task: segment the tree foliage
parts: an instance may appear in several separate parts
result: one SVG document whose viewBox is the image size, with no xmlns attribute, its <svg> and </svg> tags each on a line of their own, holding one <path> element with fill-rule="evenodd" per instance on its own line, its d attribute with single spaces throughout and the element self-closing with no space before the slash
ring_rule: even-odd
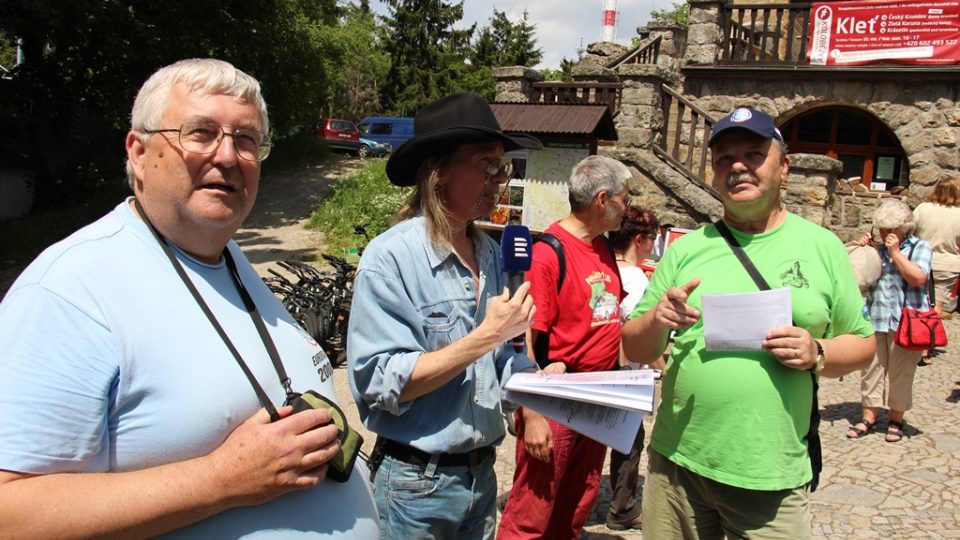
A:
<svg viewBox="0 0 960 540">
<path fill-rule="evenodd" d="M 1 0 L 0 5 L 0 64 L 9 70 L 16 62 L 16 42 L 21 40 L 24 62 L 0 80 L 0 165 L 32 168 L 36 206 L 44 208 L 83 200 L 97 190 L 122 180 L 124 156 L 123 140 L 129 124 L 129 113 L 136 91 L 153 70 L 183 58 L 214 57 L 228 61 L 260 80 L 268 103 L 275 142 L 312 124 L 325 115 L 356 119 L 376 114 L 411 116 L 426 103 L 456 91 L 474 91 L 492 100 L 496 91 L 491 69 L 506 65 L 534 66 L 543 58 L 526 11 L 520 21 L 510 21 L 504 12 L 494 10 L 487 26 L 477 33 L 474 26 L 456 29 L 463 16 L 463 0 L 386 0 L 389 17 L 374 15 L 367 0 L 223 0 L 216 2 L 162 2 L 139 0 Z"/>
<path fill-rule="evenodd" d="M 573 69 L 576 65 L 577 61 L 563 57 L 560 63 L 559 69 L 547 69 L 543 70 L 545 80 L 554 81 L 573 82 Z"/>
<path fill-rule="evenodd" d="M 318 34 L 337 21 L 336 0 L 281 0 L 162 3 L 140 0 L 6 0 L 0 4 L 0 33 L 22 39 L 24 60 L 13 79 L 3 81 L 0 114 L 17 140 L 0 139 L 0 145 L 27 157 L 37 172 L 33 190 L 40 205 L 69 201 L 122 174 L 124 134 L 133 97 L 144 80 L 159 67 L 188 57 L 219 57 L 260 79 L 270 107 L 272 125 L 281 133 L 316 113 L 326 95 L 327 84 Z"/>
<path fill-rule="evenodd" d="M 652 10 L 650 14 L 654 19 L 669 20 L 684 24 L 688 24 L 689 12 L 689 3 L 685 2 L 672 2 L 672 9 Z"/>
<path fill-rule="evenodd" d="M 424 105 L 450 93 L 456 87 L 459 76 L 464 73 L 470 38 L 474 30 L 473 26 L 465 30 L 457 30 L 452 27 L 463 17 L 463 1 L 455 4 L 438 0 L 386 0 L 391 15 L 385 21 L 388 35 L 385 45 L 391 56 L 391 64 L 381 93 L 384 110 L 399 116 L 411 116 Z"/>
<path fill-rule="evenodd" d="M 364 0 L 359 6 L 349 5 L 343 9 L 339 24 L 330 28 L 323 37 L 323 50 L 327 52 L 324 62 L 329 84 L 327 88 L 325 116 L 358 119 L 381 112 L 380 97 L 381 83 L 385 78 L 391 60 L 383 48 L 376 18 L 369 8 L 369 4 Z"/>
<path fill-rule="evenodd" d="M 492 67 L 517 65 L 531 67 L 539 63 L 543 56 L 543 50 L 536 46 L 536 39 L 534 35 L 535 25 L 529 24 L 527 11 L 524 11 L 522 19 L 516 23 L 511 22 L 505 13 L 494 9 L 493 15 L 488 26 L 482 28 L 473 46 L 472 64 L 479 66 L 487 66 Z"/>
</svg>

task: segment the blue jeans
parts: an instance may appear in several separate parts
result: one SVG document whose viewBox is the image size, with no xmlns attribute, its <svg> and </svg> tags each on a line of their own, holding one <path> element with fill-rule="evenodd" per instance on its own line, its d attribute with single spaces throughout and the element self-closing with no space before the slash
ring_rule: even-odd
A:
<svg viewBox="0 0 960 540">
<path fill-rule="evenodd" d="M 493 539 L 495 534 L 497 482 L 494 468 L 495 454 L 491 455 L 475 466 L 455 466 L 437 467 L 434 461 L 425 467 L 398 460 L 385 455 L 374 479 L 374 496 L 380 519 L 381 531 L 384 539 L 406 540 L 411 539 Z"/>
</svg>

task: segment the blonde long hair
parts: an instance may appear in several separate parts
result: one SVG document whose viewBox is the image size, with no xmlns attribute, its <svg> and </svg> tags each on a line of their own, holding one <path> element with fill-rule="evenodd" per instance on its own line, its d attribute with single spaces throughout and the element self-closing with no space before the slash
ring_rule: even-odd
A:
<svg viewBox="0 0 960 540">
<path fill-rule="evenodd" d="M 444 204 L 441 196 L 442 190 L 446 188 L 439 183 L 443 174 L 457 157 L 458 148 L 446 153 L 427 158 L 418 168 L 413 192 L 394 217 L 395 224 L 422 214 L 425 218 L 428 234 L 432 243 L 438 247 L 449 247 L 454 234 L 453 217 Z M 473 237 L 475 230 L 474 224 L 470 222 L 467 227 L 467 234 Z"/>
</svg>

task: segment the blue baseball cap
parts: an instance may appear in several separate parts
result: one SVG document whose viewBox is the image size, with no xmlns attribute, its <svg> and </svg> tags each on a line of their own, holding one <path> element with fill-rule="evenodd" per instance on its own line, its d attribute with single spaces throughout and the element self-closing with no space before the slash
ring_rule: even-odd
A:
<svg viewBox="0 0 960 540">
<path fill-rule="evenodd" d="M 768 139 L 773 138 L 783 141 L 782 135 L 776 126 L 773 119 L 769 114 L 750 108 L 739 108 L 722 118 L 714 125 L 708 144 L 711 148 L 722 133 L 735 129 L 745 129 L 761 137 Z"/>
</svg>

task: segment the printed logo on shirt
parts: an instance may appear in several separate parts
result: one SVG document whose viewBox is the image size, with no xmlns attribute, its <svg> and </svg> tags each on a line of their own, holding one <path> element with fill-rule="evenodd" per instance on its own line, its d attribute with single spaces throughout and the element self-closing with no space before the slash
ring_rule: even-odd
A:
<svg viewBox="0 0 960 540">
<path fill-rule="evenodd" d="M 589 301 L 589 305 L 592 311 L 591 323 L 591 327 L 595 327 L 620 321 L 619 304 L 617 297 L 609 293 L 606 289 L 606 283 L 611 281 L 611 277 L 602 272 L 595 272 L 585 279 L 591 288 L 591 295 Z"/>
<path fill-rule="evenodd" d="M 305 341 L 312 347 L 319 347 L 318 343 L 299 323 L 295 321 L 291 318 L 289 322 L 296 330 Z"/>
<path fill-rule="evenodd" d="M 795 260 L 790 268 L 784 272 L 779 276 L 782 283 L 790 286 L 794 288 L 809 288 L 809 283 L 802 273 L 799 260 Z"/>
<path fill-rule="evenodd" d="M 321 382 L 324 382 L 330 378 L 333 374 L 333 367 L 325 353 L 321 350 L 315 354 L 312 358 L 313 365 L 316 369 L 321 378 Z"/>
</svg>

